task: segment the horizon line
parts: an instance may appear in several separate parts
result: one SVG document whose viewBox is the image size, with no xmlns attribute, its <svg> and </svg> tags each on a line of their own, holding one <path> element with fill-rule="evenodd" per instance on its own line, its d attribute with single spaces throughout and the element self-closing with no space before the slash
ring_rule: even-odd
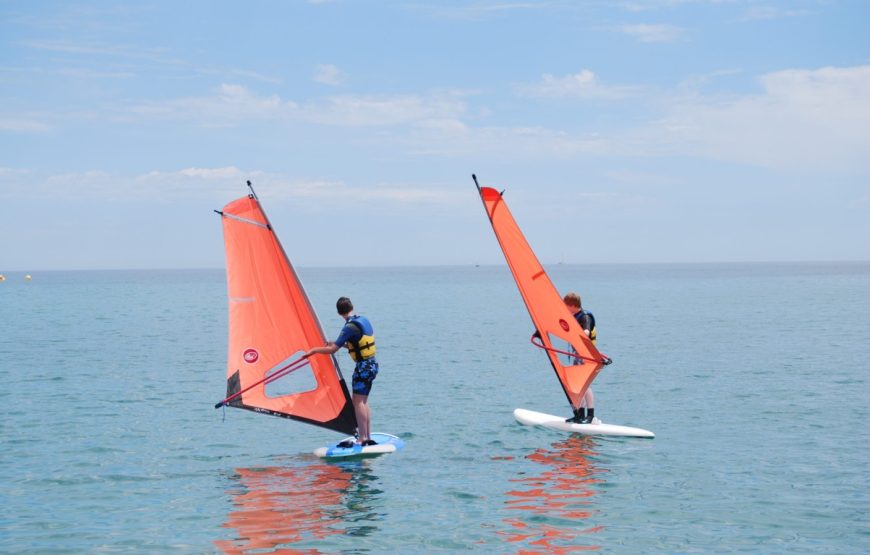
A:
<svg viewBox="0 0 870 555">
<path fill-rule="evenodd" d="M 870 259 L 829 259 L 827 260 L 733 260 L 711 261 L 673 261 L 651 262 L 588 262 L 584 263 L 564 262 L 552 262 L 542 263 L 543 267 L 566 266 L 641 266 L 668 265 L 672 266 L 705 265 L 742 265 L 807 264 L 870 264 Z M 0 270 L 0 275 L 11 273 L 18 273 L 27 274 L 35 272 L 79 272 L 98 271 L 113 272 L 136 271 L 226 271 L 224 266 L 203 266 L 201 267 L 143 267 L 111 268 L 106 267 L 88 268 L 50 268 L 22 270 L 18 269 Z M 446 263 L 444 264 L 400 264 L 364 265 L 293 265 L 294 268 L 305 269 L 400 269 L 423 268 L 508 267 L 504 264 L 492 263 Z"/>
</svg>

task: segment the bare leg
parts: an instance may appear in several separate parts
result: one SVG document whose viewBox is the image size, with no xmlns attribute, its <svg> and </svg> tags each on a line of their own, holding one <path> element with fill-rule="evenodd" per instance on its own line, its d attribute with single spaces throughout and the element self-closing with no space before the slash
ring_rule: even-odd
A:
<svg viewBox="0 0 870 555">
<path fill-rule="evenodd" d="M 370 439 L 370 411 L 367 402 L 367 395 L 362 395 L 354 393 L 352 399 L 353 404 L 358 426 L 359 437 L 358 439 L 360 443 L 362 443 Z"/>
<path fill-rule="evenodd" d="M 585 407 L 585 416 L 582 423 L 591 423 L 595 422 L 594 409 L 594 395 L 591 388 L 587 388 L 583 398 L 582 403 Z"/>
<path fill-rule="evenodd" d="M 594 409 L 595 406 L 594 397 L 591 387 L 586 389 L 586 391 L 581 405 L 585 407 Z"/>
</svg>

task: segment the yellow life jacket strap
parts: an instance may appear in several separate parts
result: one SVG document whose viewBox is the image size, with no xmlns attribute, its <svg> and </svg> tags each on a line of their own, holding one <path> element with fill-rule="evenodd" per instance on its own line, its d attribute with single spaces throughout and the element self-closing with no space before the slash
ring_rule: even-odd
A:
<svg viewBox="0 0 870 555">
<path fill-rule="evenodd" d="M 361 325 L 357 322 L 353 320 L 349 320 L 346 322 L 360 330 L 361 337 L 358 341 L 348 341 L 346 345 L 350 352 L 351 358 L 355 361 L 364 360 L 375 356 L 375 341 L 373 336 L 367 336 Z M 370 341 L 365 341 L 367 339 Z"/>
</svg>

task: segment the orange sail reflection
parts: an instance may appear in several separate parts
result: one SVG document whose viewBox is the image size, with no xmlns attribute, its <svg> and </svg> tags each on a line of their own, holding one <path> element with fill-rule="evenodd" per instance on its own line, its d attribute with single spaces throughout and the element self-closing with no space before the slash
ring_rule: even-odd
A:
<svg viewBox="0 0 870 555">
<path fill-rule="evenodd" d="M 224 527 L 236 529 L 236 539 L 215 541 L 216 547 L 226 554 L 264 553 L 316 555 L 322 552 L 314 548 L 293 548 L 294 543 L 310 544 L 330 536 L 350 533 L 347 528 L 348 504 L 359 504 L 359 497 L 379 492 L 364 485 L 371 477 L 370 470 L 361 463 L 355 465 L 341 465 L 319 464 L 297 467 L 236 468 L 238 485 L 230 490 L 234 510 L 229 513 Z M 374 521 L 377 515 L 370 515 Z"/>
<path fill-rule="evenodd" d="M 507 509 L 524 512 L 516 518 L 504 519 L 513 529 L 501 533 L 507 542 L 524 544 L 515 552 L 520 554 L 543 553 L 563 554 L 581 551 L 598 550 L 601 546 L 590 543 L 588 536 L 601 530 L 602 526 L 589 526 L 587 522 L 595 513 L 593 499 L 599 492 L 597 485 L 605 481 L 599 476 L 607 471 L 596 466 L 593 461 L 595 440 L 587 436 L 574 436 L 552 445 L 552 450 L 539 449 L 526 458 L 549 467 L 538 476 L 518 478 L 511 481 L 519 484 L 517 489 L 508 492 Z"/>
</svg>

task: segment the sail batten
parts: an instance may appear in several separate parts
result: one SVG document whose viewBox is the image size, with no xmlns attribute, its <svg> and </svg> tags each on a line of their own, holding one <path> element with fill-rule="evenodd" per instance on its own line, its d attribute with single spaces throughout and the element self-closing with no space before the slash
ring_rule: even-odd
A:
<svg viewBox="0 0 870 555">
<path fill-rule="evenodd" d="M 268 224 L 245 218 L 223 212 L 221 212 L 222 215 L 240 222 L 246 223 L 260 227 L 269 228 Z"/>
<path fill-rule="evenodd" d="M 229 329 L 227 364 L 227 397 L 235 395 L 229 406 L 292 419 L 347 433 L 354 433 L 356 422 L 347 388 L 334 357 L 321 355 L 311 357 L 303 364 L 286 371 L 287 361 L 326 343 L 322 329 L 301 283 L 257 198 L 252 194 L 227 204 L 221 212 L 226 252 Z M 276 374 L 286 375 L 292 372 L 310 372 L 316 385 L 313 389 L 276 395 L 267 395 L 267 385 Z"/>
<path fill-rule="evenodd" d="M 570 312 L 514 219 L 503 198 L 503 194 L 492 188 L 478 186 L 478 191 L 495 234 L 536 330 L 541 334 L 540 342 L 571 405 L 578 408 L 587 389 L 603 367 L 610 361 L 599 352 Z M 575 364 L 574 357 L 569 357 L 569 362 L 563 362 L 558 355 L 563 350 L 553 347 L 554 337 L 570 345 L 581 364 Z"/>
</svg>

